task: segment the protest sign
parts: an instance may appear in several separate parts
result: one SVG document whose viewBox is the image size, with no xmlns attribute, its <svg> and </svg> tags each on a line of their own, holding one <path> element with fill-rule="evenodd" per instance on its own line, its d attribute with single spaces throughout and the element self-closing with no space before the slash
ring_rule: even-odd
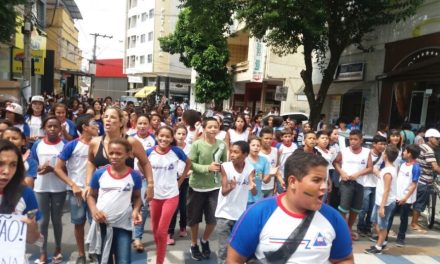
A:
<svg viewBox="0 0 440 264">
<path fill-rule="evenodd" d="M 18 264 L 25 263 L 26 233 L 27 235 L 27 225 L 20 220 L 25 216 L 20 215 L 0 214 L 0 264 Z"/>
</svg>

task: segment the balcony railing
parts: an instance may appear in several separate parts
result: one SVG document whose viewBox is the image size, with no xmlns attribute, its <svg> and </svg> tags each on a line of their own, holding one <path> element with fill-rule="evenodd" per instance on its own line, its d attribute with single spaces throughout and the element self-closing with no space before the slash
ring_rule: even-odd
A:
<svg viewBox="0 0 440 264">
<path fill-rule="evenodd" d="M 232 65 L 231 66 L 231 72 L 233 73 L 237 73 L 246 72 L 249 68 L 249 61 L 245 61 Z"/>
</svg>

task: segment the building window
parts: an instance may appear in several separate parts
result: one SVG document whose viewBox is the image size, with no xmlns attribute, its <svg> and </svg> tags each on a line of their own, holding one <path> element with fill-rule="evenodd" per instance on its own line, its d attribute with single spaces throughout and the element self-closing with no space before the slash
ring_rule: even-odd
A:
<svg viewBox="0 0 440 264">
<path fill-rule="evenodd" d="M 42 1 L 40 0 L 36 2 L 36 9 L 37 17 L 36 15 L 37 23 L 39 26 L 40 27 L 44 27 L 45 23 L 46 9 L 45 3 Z"/>
<path fill-rule="evenodd" d="M 145 56 L 143 55 L 141 56 L 140 57 L 140 64 L 145 64 Z"/>
<path fill-rule="evenodd" d="M 131 23 L 129 27 L 129 28 L 133 28 L 136 27 L 137 20 L 137 16 L 135 15 L 136 16 L 132 16 L 131 19 Z"/>
<path fill-rule="evenodd" d="M 141 35 L 141 40 L 140 41 L 141 43 L 145 43 L 146 39 L 146 35 L 144 34 Z"/>
<path fill-rule="evenodd" d="M 152 41 L 153 39 L 153 32 L 149 32 L 148 35 L 148 41 Z"/>
<path fill-rule="evenodd" d="M 150 9 L 149 12 L 149 17 L 151 20 L 154 16 L 154 9 Z"/>
<path fill-rule="evenodd" d="M 130 0 L 129 2 L 130 8 L 133 8 L 137 6 L 137 0 Z"/>
<path fill-rule="evenodd" d="M 147 59 L 147 63 L 152 63 L 152 54 L 148 54 Z"/>
<path fill-rule="evenodd" d="M 127 40 L 127 49 L 131 48 L 130 47 L 130 37 L 128 37 Z"/>
<path fill-rule="evenodd" d="M 131 56 L 130 57 L 130 68 L 136 67 L 135 66 L 135 56 L 133 55 Z"/>
<path fill-rule="evenodd" d="M 143 22 L 147 20 L 148 19 L 148 15 L 145 11 L 143 14 L 142 12 L 141 19 L 142 23 Z"/>
<path fill-rule="evenodd" d="M 125 67 L 128 68 L 129 68 L 129 63 L 130 57 L 127 56 L 125 62 Z"/>
<path fill-rule="evenodd" d="M 136 47 L 136 36 L 131 36 L 131 47 L 134 48 Z"/>
</svg>

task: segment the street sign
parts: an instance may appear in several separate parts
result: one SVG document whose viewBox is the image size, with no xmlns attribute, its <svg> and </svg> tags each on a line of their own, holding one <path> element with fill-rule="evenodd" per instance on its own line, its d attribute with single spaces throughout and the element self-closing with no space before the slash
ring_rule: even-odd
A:
<svg viewBox="0 0 440 264">
<path fill-rule="evenodd" d="M 288 87 L 284 86 L 277 86 L 276 89 L 274 100 L 279 101 L 286 101 L 287 97 L 288 89 Z"/>
</svg>

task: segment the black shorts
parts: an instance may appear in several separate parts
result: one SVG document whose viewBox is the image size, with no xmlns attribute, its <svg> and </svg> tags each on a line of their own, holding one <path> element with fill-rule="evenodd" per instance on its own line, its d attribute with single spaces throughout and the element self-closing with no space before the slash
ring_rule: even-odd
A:
<svg viewBox="0 0 440 264">
<path fill-rule="evenodd" d="M 413 209 L 419 212 L 423 212 L 425 210 L 428 203 L 432 188 L 432 185 L 418 183 L 417 186 L 417 193 L 416 200 L 413 205 Z"/>
<path fill-rule="evenodd" d="M 362 210 L 363 200 L 363 186 L 355 181 L 341 181 L 339 186 L 340 196 L 340 204 L 338 208 L 341 212 L 346 213 L 352 211 L 358 213 Z"/>
<path fill-rule="evenodd" d="M 192 226 L 201 222 L 204 214 L 206 224 L 216 224 L 215 211 L 216 210 L 219 191 L 219 189 L 207 192 L 201 192 L 195 191 L 190 187 L 188 192 L 187 209 L 187 225 Z"/>
</svg>

